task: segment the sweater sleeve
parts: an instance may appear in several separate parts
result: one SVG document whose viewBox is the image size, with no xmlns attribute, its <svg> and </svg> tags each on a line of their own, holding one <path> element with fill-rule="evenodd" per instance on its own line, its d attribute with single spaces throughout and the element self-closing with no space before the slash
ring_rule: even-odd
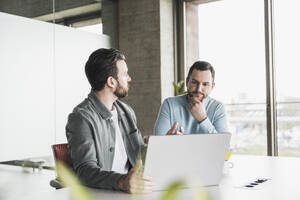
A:
<svg viewBox="0 0 300 200">
<path fill-rule="evenodd" d="M 199 124 L 198 128 L 199 132 L 212 133 L 223 133 L 228 132 L 227 119 L 227 118 L 224 105 L 221 103 L 217 105 L 214 111 L 213 118 L 211 121 L 208 117 L 205 120 L 200 123 Z"/>
<path fill-rule="evenodd" d="M 171 127 L 171 119 L 170 106 L 168 100 L 166 99 L 163 103 L 161 107 L 155 124 L 154 131 L 154 135 L 166 135 L 169 130 Z"/>
</svg>

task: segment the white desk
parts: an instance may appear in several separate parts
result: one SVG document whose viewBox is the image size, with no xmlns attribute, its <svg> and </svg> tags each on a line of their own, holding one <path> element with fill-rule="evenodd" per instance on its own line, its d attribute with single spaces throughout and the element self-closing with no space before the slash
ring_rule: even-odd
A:
<svg viewBox="0 0 300 200">
<path fill-rule="evenodd" d="M 216 200 L 272 200 L 300 200 L 300 172 L 300 158 L 269 157 L 261 156 L 241 156 L 233 155 L 230 160 L 235 166 L 225 174 L 219 186 L 206 188 L 211 195 Z M 58 200 L 71 199 L 69 195 L 68 189 L 55 190 L 49 186 L 49 182 L 56 174 L 52 171 L 46 170 L 27 173 L 22 173 L 22 169 L 18 167 L 0 165 L 0 199 L 10 200 L 15 199 L 29 200 L 40 199 Z M 161 192 L 157 192 L 147 195 L 139 195 L 133 196 L 122 192 L 116 191 L 102 190 L 92 189 L 91 191 L 95 199 L 104 200 L 115 200 L 119 199 L 130 200 L 136 199 L 141 200 L 159 199 Z M 236 187 L 257 178 L 269 178 L 273 179 L 262 185 L 260 189 L 244 189 Z M 192 199 L 192 192 L 188 189 L 182 189 L 180 195 L 180 199 Z"/>
<path fill-rule="evenodd" d="M 298 183 L 300 179 L 300 158 L 271 157 L 261 156 L 233 156 L 231 160 L 234 164 L 234 168 L 231 169 L 227 175 L 225 175 L 219 187 L 220 193 L 220 199 L 224 200 L 235 199 L 241 199 L 246 200 L 250 199 L 257 200 L 281 200 L 285 199 L 292 200 L 300 199 L 300 190 L 299 188 L 300 184 Z M 272 180 L 260 189 L 242 189 L 234 187 L 247 182 L 251 180 L 256 178 L 271 178 Z"/>
</svg>

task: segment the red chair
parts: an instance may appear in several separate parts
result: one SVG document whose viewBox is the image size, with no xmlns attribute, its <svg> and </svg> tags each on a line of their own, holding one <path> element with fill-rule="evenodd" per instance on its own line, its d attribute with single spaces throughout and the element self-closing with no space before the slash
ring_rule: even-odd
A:
<svg viewBox="0 0 300 200">
<path fill-rule="evenodd" d="M 52 145 L 52 149 L 54 157 L 56 167 L 57 169 L 57 161 L 59 161 L 66 165 L 66 166 L 71 167 L 71 161 L 68 152 L 68 144 L 66 143 L 62 143 L 64 144 L 56 144 Z M 50 181 L 50 185 L 55 188 L 58 189 L 65 187 L 61 184 L 59 175 L 57 171 L 57 175 L 56 179 Z"/>
<path fill-rule="evenodd" d="M 52 149 L 55 161 L 55 162 L 58 161 L 63 162 L 66 166 L 70 166 L 71 163 L 70 160 L 68 152 L 68 144 L 66 143 L 62 143 L 64 144 L 56 144 L 52 145 Z"/>
</svg>

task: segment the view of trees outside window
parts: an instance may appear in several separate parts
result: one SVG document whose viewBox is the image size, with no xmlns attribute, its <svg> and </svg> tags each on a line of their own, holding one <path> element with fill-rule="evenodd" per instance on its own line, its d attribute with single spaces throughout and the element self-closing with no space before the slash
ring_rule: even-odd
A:
<svg viewBox="0 0 300 200">
<path fill-rule="evenodd" d="M 218 1 L 199 5 L 199 45 L 200 59 L 210 62 L 215 68 L 216 72 L 216 86 L 211 96 L 224 103 L 226 106 L 230 131 L 232 135 L 231 147 L 234 153 L 245 154 L 267 155 L 266 105 L 265 50 L 264 43 L 264 1 L 258 0 L 227 0 L 225 1 Z"/>
<path fill-rule="evenodd" d="M 277 98 L 278 102 L 277 106 L 278 112 L 277 111 L 278 125 L 278 136 L 279 156 L 300 156 L 300 90 L 298 89 L 300 84 L 299 71 L 298 67 L 300 66 L 299 53 L 298 49 L 300 45 L 300 26 L 298 25 L 300 21 L 300 12 L 299 14 L 300 4 L 299 0 L 291 0 L 287 1 L 283 0 L 274 1 L 274 16 L 275 38 L 275 58 L 276 68 Z"/>
</svg>

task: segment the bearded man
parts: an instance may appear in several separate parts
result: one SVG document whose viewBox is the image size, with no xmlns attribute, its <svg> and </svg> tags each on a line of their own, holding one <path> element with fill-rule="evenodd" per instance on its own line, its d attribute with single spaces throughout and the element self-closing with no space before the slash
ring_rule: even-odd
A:
<svg viewBox="0 0 300 200">
<path fill-rule="evenodd" d="M 168 98 L 164 101 L 161 107 L 155 124 L 154 133 L 156 135 L 190 134 L 213 133 L 221 133 L 228 132 L 226 115 L 224 105 L 220 102 L 214 99 L 209 96 L 215 86 L 215 71 L 210 63 L 203 61 L 196 61 L 190 68 L 186 80 L 187 90 L 187 94 Z"/>
<path fill-rule="evenodd" d="M 119 51 L 115 49 L 106 49 L 102 48 L 95 51 L 90 55 L 85 67 L 85 72 L 88 80 L 91 86 L 91 91 L 88 96 L 84 101 L 74 108 L 73 112 L 69 115 L 66 127 L 66 132 L 69 148 L 69 153 L 74 171 L 84 185 L 95 188 L 100 188 L 120 190 L 130 193 L 148 193 L 152 191 L 153 185 L 150 177 L 143 175 L 140 169 L 142 166 L 142 162 L 137 160 L 140 146 L 144 144 L 141 134 L 136 124 L 136 117 L 134 111 L 127 105 L 118 99 L 128 96 L 129 84 L 131 80 L 125 60 L 125 56 Z"/>
</svg>

